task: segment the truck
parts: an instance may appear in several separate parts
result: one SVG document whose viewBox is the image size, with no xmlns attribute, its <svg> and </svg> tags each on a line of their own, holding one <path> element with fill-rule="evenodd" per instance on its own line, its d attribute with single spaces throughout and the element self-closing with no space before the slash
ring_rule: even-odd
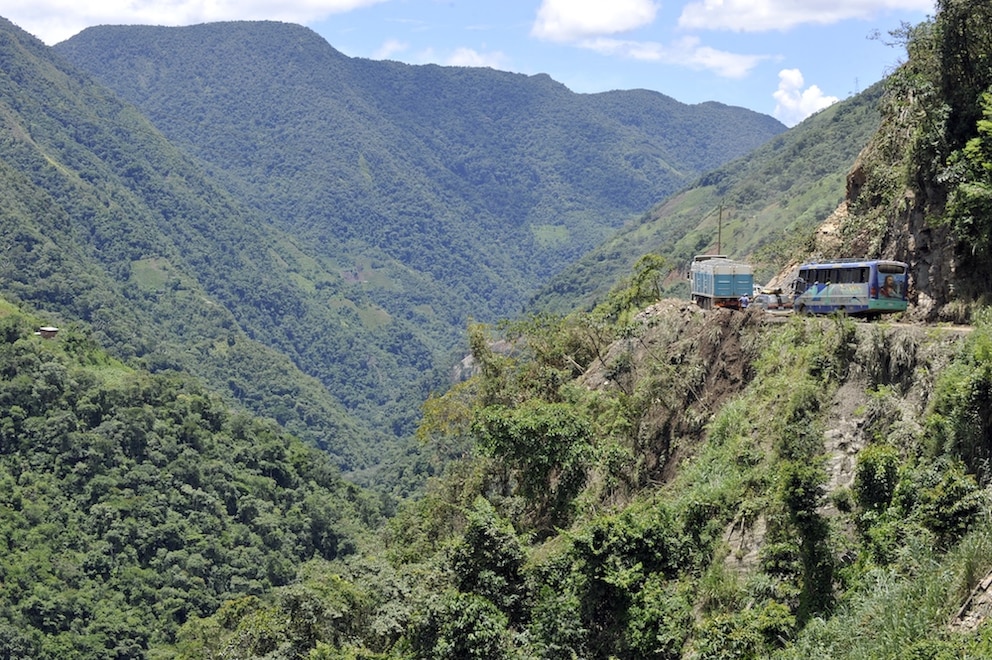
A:
<svg viewBox="0 0 992 660">
<path fill-rule="evenodd" d="M 754 289 L 753 269 L 749 264 L 729 259 L 726 255 L 696 255 L 691 265 L 688 276 L 692 301 L 703 309 L 726 308 L 739 309 L 741 296 L 751 296 Z"/>
</svg>

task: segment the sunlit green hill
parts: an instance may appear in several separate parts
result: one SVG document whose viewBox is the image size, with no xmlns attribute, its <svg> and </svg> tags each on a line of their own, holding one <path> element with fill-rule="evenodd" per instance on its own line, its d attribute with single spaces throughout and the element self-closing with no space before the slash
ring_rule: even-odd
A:
<svg viewBox="0 0 992 660">
<path fill-rule="evenodd" d="M 531 301 L 532 308 L 565 311 L 578 307 L 588 307 L 601 300 L 615 281 L 630 270 L 641 255 L 651 252 L 667 257 L 671 266 L 685 273 L 694 254 L 721 252 L 754 263 L 757 280 L 763 282 L 783 268 L 819 226 L 846 197 L 846 176 L 881 120 L 878 105 L 883 89 L 881 82 L 858 95 L 841 102 L 813 116 L 741 158 L 716 168 L 669 198 L 663 200 L 553 278 Z M 688 296 L 681 277 L 669 282 L 669 293 Z"/>
</svg>

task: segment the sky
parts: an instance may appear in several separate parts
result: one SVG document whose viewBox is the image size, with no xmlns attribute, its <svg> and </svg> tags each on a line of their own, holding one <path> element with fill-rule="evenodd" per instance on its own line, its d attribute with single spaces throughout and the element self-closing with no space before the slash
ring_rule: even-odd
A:
<svg viewBox="0 0 992 660">
<path fill-rule="evenodd" d="M 578 93 L 596 93 L 621 89 L 650 89 L 688 104 L 716 101 L 771 115 L 791 127 L 806 117 L 881 80 L 906 57 L 890 34 L 904 23 L 915 24 L 935 14 L 934 0 L 0 0 L 0 15 L 52 46 L 89 26 L 131 24 L 176 26 L 227 20 L 276 20 L 308 26 L 347 56 L 421 64 L 486 67 L 531 75 L 544 73 Z"/>
</svg>

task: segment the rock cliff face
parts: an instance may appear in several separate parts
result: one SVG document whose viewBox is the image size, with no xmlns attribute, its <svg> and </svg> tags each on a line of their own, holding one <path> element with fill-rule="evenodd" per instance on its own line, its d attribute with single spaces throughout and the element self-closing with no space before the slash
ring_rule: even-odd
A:
<svg viewBox="0 0 992 660">
<path fill-rule="evenodd" d="M 847 178 L 846 206 L 850 214 L 841 232 L 848 255 L 895 258 L 911 265 L 912 318 L 928 321 L 967 321 L 975 308 L 988 305 L 992 288 L 992 221 L 992 178 L 989 173 L 992 162 L 992 97 L 986 95 L 992 81 L 992 41 L 988 37 L 989 2 L 940 2 L 935 18 L 902 34 L 909 58 L 888 77 L 878 105 L 881 123 L 859 155 Z"/>
<path fill-rule="evenodd" d="M 967 320 L 966 311 L 955 294 L 958 268 L 957 244 L 946 227 L 933 227 L 928 224 L 926 215 L 921 209 L 912 208 L 894 219 L 882 244 L 882 257 L 905 261 L 910 264 L 913 308 L 910 315 L 920 320 L 962 322 Z"/>
<path fill-rule="evenodd" d="M 908 262 L 910 266 L 911 304 L 910 316 L 918 320 L 962 322 L 966 321 L 966 308 L 958 294 L 963 293 L 958 279 L 960 246 L 946 225 L 935 224 L 932 220 L 934 214 L 912 189 L 905 188 L 896 201 L 880 208 L 884 222 L 881 233 L 876 237 L 877 247 L 874 256 Z M 860 198 L 868 177 L 860 157 L 848 176 L 846 205 L 855 208 L 862 202 Z M 851 215 L 850 223 L 854 224 L 866 214 Z"/>
<path fill-rule="evenodd" d="M 846 199 L 841 208 L 826 223 L 837 228 L 835 232 L 821 231 L 820 234 L 834 234 L 836 240 L 825 246 L 818 233 L 818 247 L 838 256 L 860 255 L 904 261 L 910 265 L 910 318 L 920 321 L 966 322 L 968 318 L 970 305 L 982 296 L 968 272 L 968 248 L 957 240 L 947 225 L 936 222 L 944 206 L 944 191 L 924 189 L 922 193 L 899 181 L 897 173 L 907 167 L 908 155 L 890 148 L 882 148 L 879 143 L 892 142 L 891 133 L 904 131 L 885 125 L 861 153 L 847 176 Z"/>
</svg>

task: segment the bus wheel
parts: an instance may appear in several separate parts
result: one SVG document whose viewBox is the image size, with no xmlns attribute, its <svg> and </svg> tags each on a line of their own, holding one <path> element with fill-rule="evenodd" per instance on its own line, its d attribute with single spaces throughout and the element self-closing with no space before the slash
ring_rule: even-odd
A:
<svg viewBox="0 0 992 660">
<path fill-rule="evenodd" d="M 806 306 L 803 304 L 801 304 L 798 309 L 798 311 L 799 315 L 804 316 L 808 315 L 808 311 Z"/>
</svg>

